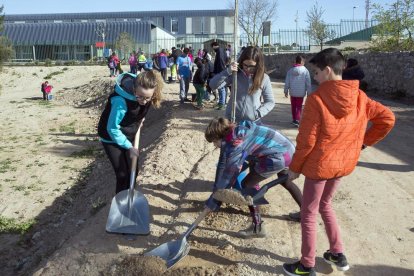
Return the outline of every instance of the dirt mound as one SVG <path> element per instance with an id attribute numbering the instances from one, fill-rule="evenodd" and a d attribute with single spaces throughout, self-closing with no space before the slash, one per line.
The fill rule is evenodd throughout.
<path id="1" fill-rule="evenodd" d="M 107 79 L 98 79 L 90 82 L 90 83 L 79 86 L 74 88 L 64 89 L 56 93 L 56 101 L 78 108 L 82 108 L 97 109 L 101 110 L 106 102 L 108 96 L 113 90 L 114 84 L 113 80 Z"/>
<path id="2" fill-rule="evenodd" d="M 249 205 L 253 205 L 253 200 L 251 196 L 247 196 L 245 197 L 239 192 L 234 190 L 228 189 L 218 189 L 213 195 L 213 197 L 217 200 L 221 202 L 224 202 L 236 205 L 243 205 L 241 206 Z"/>

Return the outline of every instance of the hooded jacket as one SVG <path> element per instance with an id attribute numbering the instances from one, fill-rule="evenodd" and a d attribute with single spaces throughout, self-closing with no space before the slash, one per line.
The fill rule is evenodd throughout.
<path id="1" fill-rule="evenodd" d="M 353 171 L 358 161 L 363 144 L 370 146 L 378 142 L 387 135 L 394 125 L 395 121 L 394 115 L 390 109 L 377 102 L 370 99 L 363 91 L 358 89 L 358 81 L 352 80 L 324 81 L 315 92 L 308 97 L 304 109 L 303 115 L 296 140 L 297 141 L 296 150 L 289 168 L 293 172 L 300 173 L 311 179 L 328 179 L 346 176 Z M 373 123 L 367 130 L 367 122 Z"/>
<path id="2" fill-rule="evenodd" d="M 98 134 L 102 142 L 107 143 L 113 143 L 118 145 L 123 148 L 128 149 L 132 147 L 132 144 L 141 121 L 146 115 L 151 105 L 150 101 L 144 105 L 140 105 L 137 100 L 134 93 L 134 83 L 136 75 L 125 73 L 119 76 L 113 92 L 109 97 L 106 105 L 103 111 L 98 124 Z"/>
<path id="3" fill-rule="evenodd" d="M 235 119 L 237 123 L 243 120 L 249 120 L 254 121 L 263 117 L 269 113 L 274 108 L 275 104 L 271 83 L 269 76 L 265 74 L 260 88 L 249 95 L 249 88 L 252 84 L 252 79 L 246 75 L 243 71 L 239 70 L 237 74 L 237 84 L 236 107 Z M 232 82 L 232 75 L 227 69 L 216 75 L 210 80 L 209 85 L 213 90 L 218 88 L 224 82 L 231 86 Z M 231 96 L 227 105 L 225 114 L 226 118 L 230 119 L 233 102 L 233 98 Z M 262 104 L 261 97 L 264 99 Z"/>
<path id="4" fill-rule="evenodd" d="M 264 172 L 277 172 L 283 170 L 288 166 L 294 151 L 294 144 L 280 132 L 264 126 L 260 126 L 253 122 L 247 121 L 242 121 L 239 125 L 234 128 L 222 141 L 221 151 L 223 152 L 225 163 L 224 169 L 219 172 L 213 190 L 229 188 L 233 186 L 245 160 L 251 160 L 257 163 L 262 159 L 266 160 L 266 166 L 259 168 L 255 167 L 255 171 L 259 173 Z M 217 210 L 220 204 L 210 196 L 206 204 L 211 210 Z"/>
<path id="5" fill-rule="evenodd" d="M 311 92 L 311 80 L 309 72 L 305 66 L 296 66 L 296 65 L 290 69 L 287 73 L 285 81 L 284 92 L 286 96 L 289 93 L 291 97 L 304 97 Z"/>

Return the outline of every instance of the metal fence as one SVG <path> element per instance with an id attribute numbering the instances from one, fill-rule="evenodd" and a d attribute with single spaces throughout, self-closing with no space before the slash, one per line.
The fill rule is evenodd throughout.
<path id="1" fill-rule="evenodd" d="M 93 45 L 36 45 L 34 46 L 17 46 L 13 48 L 15 53 L 13 58 L 15 61 L 40 60 L 99 60 L 104 58 L 104 53 L 102 48 L 98 48 Z M 207 35 L 189 35 L 178 37 L 171 39 L 153 39 L 150 44 L 145 44 L 139 43 L 135 44 L 135 50 L 141 50 L 145 52 L 148 57 L 164 49 L 170 50 L 173 45 L 178 48 L 182 46 L 193 48 L 195 53 L 200 49 L 206 49 L 212 53 L 211 43 L 216 40 L 220 45 L 225 46 L 230 43 L 234 49 L 234 36 L 230 34 L 225 35 L 209 34 Z M 308 30 L 304 29 L 280 29 L 271 33 L 270 36 L 263 37 L 259 37 L 258 43 L 265 54 L 274 54 L 284 52 L 305 52 L 309 51 L 312 45 L 318 44 L 309 37 Z M 338 43 L 342 40 L 353 40 L 357 41 L 365 40 L 369 40 L 373 32 L 373 27 L 379 23 L 375 21 L 355 20 L 341 20 L 339 24 L 329 24 L 328 28 L 334 34 L 331 38 L 331 43 Z M 241 34 L 237 39 L 237 53 L 242 46 L 246 46 L 250 45 L 247 35 Z M 115 49 L 114 45 L 107 44 L 105 48 L 110 48 L 115 51 L 122 58 L 127 58 L 129 53 L 124 53 L 119 49 Z"/>

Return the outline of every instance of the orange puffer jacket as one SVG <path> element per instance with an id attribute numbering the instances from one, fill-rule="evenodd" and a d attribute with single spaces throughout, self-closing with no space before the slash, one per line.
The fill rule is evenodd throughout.
<path id="1" fill-rule="evenodd" d="M 357 163 L 363 144 L 370 146 L 378 142 L 388 134 L 395 122 L 395 117 L 390 109 L 377 102 L 370 99 L 363 91 L 358 89 L 359 82 L 355 80 L 337 80 L 323 82 L 315 92 L 307 99 L 301 120 L 297 140 L 296 150 L 289 168 L 293 172 L 300 173 L 311 179 L 329 179 L 348 175 L 353 171 Z M 368 121 L 372 124 L 367 130 Z"/>

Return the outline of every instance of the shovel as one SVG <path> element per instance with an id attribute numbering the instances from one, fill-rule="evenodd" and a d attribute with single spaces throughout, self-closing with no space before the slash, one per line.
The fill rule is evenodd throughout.
<path id="1" fill-rule="evenodd" d="M 166 261 L 167 268 L 171 268 L 173 266 L 185 257 L 188 253 L 190 249 L 190 245 L 187 243 L 187 239 L 192 232 L 211 210 L 209 208 L 205 208 L 199 215 L 195 221 L 179 239 L 165 243 L 144 254 L 144 255 L 149 256 L 157 256 L 161 258 Z"/>
<path id="2" fill-rule="evenodd" d="M 124 190 L 116 194 L 112 201 L 106 225 L 106 231 L 112 233 L 139 235 L 148 235 L 150 231 L 149 222 L 150 219 L 149 206 L 148 202 L 144 195 L 134 189 L 136 177 L 137 159 L 135 155 L 132 159 L 130 181 L 130 186 L 128 190 Z M 134 148 L 138 149 L 141 128 L 144 120 L 142 120 L 134 140 Z"/>
<path id="3" fill-rule="evenodd" d="M 254 188 L 246 188 L 239 191 L 235 189 L 219 189 L 213 193 L 213 198 L 219 201 L 233 204 L 238 205 L 259 205 L 270 204 L 264 197 L 265 193 L 271 188 L 279 184 L 284 183 L 288 180 L 288 175 L 284 175 L 264 185 L 258 190 Z"/>

